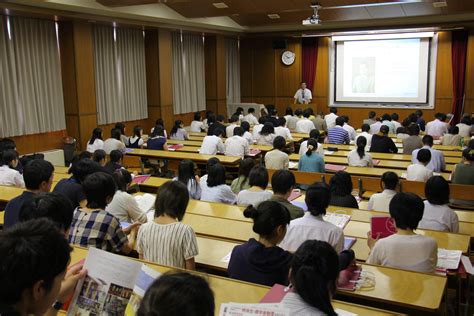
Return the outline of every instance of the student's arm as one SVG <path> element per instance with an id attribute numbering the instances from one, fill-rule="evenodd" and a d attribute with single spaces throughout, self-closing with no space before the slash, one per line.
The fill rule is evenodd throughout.
<path id="1" fill-rule="evenodd" d="M 127 198 L 125 207 L 129 215 L 133 222 L 146 223 L 147 221 L 147 217 L 146 213 L 141 210 L 137 202 L 134 197 L 128 194 L 127 193 Z"/>
<path id="2" fill-rule="evenodd" d="M 394 153 L 398 153 L 398 149 L 397 147 L 391 138 L 388 138 L 390 143 L 390 152 Z"/>
<path id="3" fill-rule="evenodd" d="M 163 150 L 168 150 L 168 148 L 167 143 L 164 143 L 163 146 Z"/>
<path id="4" fill-rule="evenodd" d="M 185 268 L 189 270 L 195 270 L 195 257 L 199 254 L 197 241 L 195 232 L 194 231 L 191 227 L 186 225 L 186 230 L 184 236 L 182 245 L 185 262 Z"/>
<path id="5" fill-rule="evenodd" d="M 186 260 L 185 261 L 185 269 L 190 270 L 195 270 L 195 261 L 194 257 Z"/>
<path id="6" fill-rule="evenodd" d="M 250 147 L 248 142 L 245 138 L 244 141 L 245 139 L 244 150 L 244 156 L 246 156 L 249 154 L 250 148 L 248 147 Z"/>
<path id="7" fill-rule="evenodd" d="M 218 144 L 217 145 L 217 153 L 223 153 L 225 152 L 225 148 L 223 143 L 222 140 L 219 140 Z"/>
<path id="8" fill-rule="evenodd" d="M 373 196 L 371 196 L 369 200 L 367 208 L 369 211 L 372 210 L 373 210 L 373 206 L 374 202 L 373 200 Z"/>

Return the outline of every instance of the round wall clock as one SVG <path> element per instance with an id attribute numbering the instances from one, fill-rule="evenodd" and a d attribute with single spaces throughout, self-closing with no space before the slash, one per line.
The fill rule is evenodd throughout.
<path id="1" fill-rule="evenodd" d="M 281 57 L 282 63 L 288 66 L 293 64 L 295 60 L 295 53 L 291 51 L 284 51 Z"/>

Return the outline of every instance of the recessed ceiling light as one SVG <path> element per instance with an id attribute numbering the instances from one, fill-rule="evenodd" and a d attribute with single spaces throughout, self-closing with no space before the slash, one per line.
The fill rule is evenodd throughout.
<path id="1" fill-rule="evenodd" d="M 437 8 L 446 7 L 447 7 L 447 2 L 445 1 L 436 1 L 438 2 L 434 2 L 432 3 L 433 7 Z"/>
<path id="2" fill-rule="evenodd" d="M 271 19 L 279 19 L 280 18 L 279 14 L 268 14 L 267 16 Z"/>
<path id="3" fill-rule="evenodd" d="M 224 9 L 229 7 L 225 4 L 226 3 L 221 2 L 216 2 L 218 3 L 213 3 L 213 6 L 217 7 L 215 8 Z"/>

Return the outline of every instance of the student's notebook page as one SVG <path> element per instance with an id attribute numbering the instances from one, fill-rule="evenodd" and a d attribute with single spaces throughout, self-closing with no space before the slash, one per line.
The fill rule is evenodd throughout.
<path id="1" fill-rule="evenodd" d="M 147 193 L 144 194 L 135 196 L 135 200 L 136 200 L 139 207 L 142 211 L 146 213 L 154 208 L 154 205 L 156 198 L 154 195 Z"/>
<path id="2" fill-rule="evenodd" d="M 327 213 L 327 214 L 323 216 L 323 218 L 324 220 L 333 224 L 336 226 L 340 227 L 341 229 L 345 229 L 344 228 L 350 220 L 351 216 L 346 214 L 332 213 Z"/>
<path id="3" fill-rule="evenodd" d="M 439 268 L 449 270 L 457 270 L 459 266 L 460 260 L 461 262 L 462 251 L 460 250 L 449 250 L 441 248 L 438 248 L 438 253 L 437 268 Z"/>
<path id="4" fill-rule="evenodd" d="M 84 267 L 88 271 L 88 275 L 77 285 L 72 304 L 67 314 L 71 316 L 108 315 L 124 315 L 129 300 L 132 294 L 134 286 L 143 264 L 105 251 L 94 248 L 89 248 L 89 252 L 85 262 Z"/>
<path id="5" fill-rule="evenodd" d="M 125 311 L 125 316 L 133 316 L 137 314 L 138 309 L 147 289 L 149 288 L 156 278 L 157 279 L 161 275 L 159 272 L 150 268 L 145 265 L 143 265 L 140 271 L 134 286 L 132 294 Z"/>
<path id="6" fill-rule="evenodd" d="M 249 304 L 231 303 L 221 304 L 219 316 L 251 316 L 255 315 L 276 316 L 290 316 L 290 311 L 281 304 Z"/>

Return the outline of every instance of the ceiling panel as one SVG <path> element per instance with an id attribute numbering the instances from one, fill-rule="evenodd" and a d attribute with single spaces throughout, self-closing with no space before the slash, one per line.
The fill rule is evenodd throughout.
<path id="1" fill-rule="evenodd" d="M 378 19 L 387 18 L 404 17 L 405 13 L 402 8 L 401 5 L 392 5 L 388 6 L 374 6 L 366 7 L 366 9 L 371 17 L 371 18 Z"/>
<path id="2" fill-rule="evenodd" d="M 411 3 L 409 4 L 402 4 L 402 8 L 406 15 L 407 16 L 419 16 L 432 15 L 436 15 L 443 14 L 443 12 L 441 8 L 436 8 L 430 3 Z"/>

